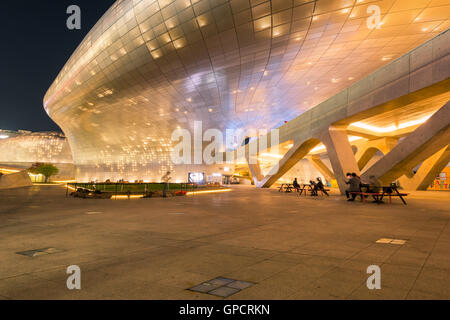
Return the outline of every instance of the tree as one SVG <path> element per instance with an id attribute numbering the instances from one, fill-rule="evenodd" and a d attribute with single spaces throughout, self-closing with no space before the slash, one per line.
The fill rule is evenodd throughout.
<path id="1" fill-rule="evenodd" d="M 59 173 L 59 169 L 55 166 L 51 164 L 49 164 L 35 163 L 28 171 L 33 174 L 41 174 L 46 177 L 45 178 L 45 183 L 47 183 L 50 177 Z"/>

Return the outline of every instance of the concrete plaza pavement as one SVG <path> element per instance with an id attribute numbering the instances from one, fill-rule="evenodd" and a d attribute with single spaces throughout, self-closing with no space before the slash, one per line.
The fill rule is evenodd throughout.
<path id="1" fill-rule="evenodd" d="M 231 299 L 450 299 L 450 198 L 447 192 L 416 192 L 407 198 L 407 207 L 395 198 L 393 204 L 349 203 L 336 193 L 329 197 L 299 197 L 295 194 L 280 193 L 275 189 L 259 189 L 237 185 L 232 192 L 163 199 L 117 200 L 97 200 L 66 198 L 63 186 L 34 186 L 27 188 L 0 191 L 0 299 L 223 299 L 216 296 L 186 290 L 218 276 L 250 282 L 253 286 L 232 295 Z M 82 290 L 69 291 L 66 286 L 66 268 L 76 264 L 81 268 Z M 381 290 L 369 290 L 366 285 L 369 265 L 381 266 Z M 55 253 L 29 257 L 16 253 L 43 248 L 56 248 Z M 404 245 L 375 243 L 382 238 L 406 240 Z"/>

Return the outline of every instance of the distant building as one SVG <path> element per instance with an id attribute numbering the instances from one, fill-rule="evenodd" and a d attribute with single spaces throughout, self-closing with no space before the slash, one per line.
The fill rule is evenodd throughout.
<path id="1" fill-rule="evenodd" d="M 26 169 L 35 163 L 48 163 L 53 164 L 59 168 L 60 172 L 57 177 L 60 178 L 69 179 L 74 177 L 74 169 L 72 153 L 68 143 L 64 135 L 57 132 L 35 132 L 20 130 L 18 131 L 0 130 L 0 167 L 5 167 L 13 169 Z"/>

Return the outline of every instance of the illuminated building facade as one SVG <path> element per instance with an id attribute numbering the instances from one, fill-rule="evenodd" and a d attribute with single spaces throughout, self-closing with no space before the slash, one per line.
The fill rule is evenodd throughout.
<path id="1" fill-rule="evenodd" d="M 49 116 L 63 129 L 73 151 L 77 179 L 81 181 L 117 179 L 157 181 L 168 171 L 172 171 L 175 180 L 186 181 L 188 172 L 205 172 L 207 176 L 226 172 L 227 166 L 174 165 L 169 157 L 174 145 L 170 135 L 178 128 L 192 129 L 194 121 L 202 121 L 204 129 L 273 129 L 303 114 L 379 69 L 446 30 L 449 25 L 450 4 L 446 1 L 396 0 L 370 1 L 341 0 L 295 1 L 280 0 L 264 1 L 234 0 L 122 0 L 116 2 L 90 32 L 61 71 L 44 98 L 44 106 Z M 369 6 L 379 8 L 379 16 L 372 16 Z"/>
<path id="2" fill-rule="evenodd" d="M 48 163 L 56 165 L 60 170 L 59 177 L 70 178 L 74 176 L 73 157 L 68 143 L 66 139 L 62 134 L 55 132 L 39 132 L 35 133 L 27 131 L 12 131 L 0 130 L 0 134 L 3 138 L 0 141 L 0 165 L 21 169 L 26 169 L 35 163 Z"/>

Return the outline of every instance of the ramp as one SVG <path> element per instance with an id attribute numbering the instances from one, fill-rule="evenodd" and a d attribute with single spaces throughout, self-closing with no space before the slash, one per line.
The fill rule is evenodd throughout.
<path id="1" fill-rule="evenodd" d="M 3 189 L 9 189 L 25 187 L 32 186 L 32 182 L 29 175 L 28 175 L 27 171 L 21 171 L 21 172 L 4 175 L 0 177 L 0 190 Z"/>

